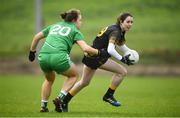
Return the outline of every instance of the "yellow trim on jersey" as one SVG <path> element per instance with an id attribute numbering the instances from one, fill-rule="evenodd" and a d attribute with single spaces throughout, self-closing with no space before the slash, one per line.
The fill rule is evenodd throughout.
<path id="1" fill-rule="evenodd" d="M 97 35 L 97 37 L 98 37 L 102 36 L 104 32 L 109 28 L 107 27 L 106 27 L 100 31 Z"/>

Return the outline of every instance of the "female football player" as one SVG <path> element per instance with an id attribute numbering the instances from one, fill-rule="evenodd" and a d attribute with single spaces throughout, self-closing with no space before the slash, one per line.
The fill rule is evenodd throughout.
<path id="1" fill-rule="evenodd" d="M 125 44 L 125 34 L 131 27 L 133 23 L 133 16 L 129 13 L 122 13 L 117 19 L 117 20 L 116 24 L 115 24 L 108 26 L 101 31 L 100 31 L 96 37 L 93 42 L 93 46 L 91 47 L 98 49 L 103 49 L 107 51 L 109 53 L 105 56 L 107 57 L 98 56 L 94 56 L 88 55 L 90 56 L 84 56 L 83 60 L 82 61 L 84 64 L 82 76 L 82 79 L 73 86 L 73 87 L 66 96 L 63 101 L 62 106 L 62 110 L 65 112 L 69 111 L 68 110 L 68 103 L 71 99 L 74 96 L 82 89 L 87 86 L 88 86 L 91 80 L 97 69 L 97 68 L 112 72 L 114 73 L 114 74 L 111 80 L 110 85 L 106 93 L 104 94 L 103 99 L 104 101 L 109 103 L 114 106 L 119 106 L 122 104 L 114 98 L 114 93 L 117 88 L 127 74 L 127 71 L 125 67 L 109 58 L 110 56 L 114 57 L 120 62 L 122 62 L 128 65 L 132 65 L 133 61 L 128 59 L 130 55 L 122 56 L 116 51 L 115 47 L 119 48 L 121 51 L 125 53 L 125 52 L 130 50 Z"/>
<path id="2" fill-rule="evenodd" d="M 71 10 L 61 14 L 62 19 L 64 19 L 64 21 L 51 25 L 35 35 L 32 42 L 29 54 L 29 60 L 32 61 L 35 59 L 36 47 L 39 41 L 44 38 L 46 39 L 39 53 L 38 60 L 41 68 L 45 75 L 45 80 L 43 84 L 42 83 L 41 100 L 41 108 L 40 112 L 47 112 L 49 111 L 47 105 L 49 96 L 50 96 L 53 83 L 55 79 L 55 71 L 57 74 L 61 74 L 67 77 L 58 96 L 53 102 L 54 102 L 56 111 L 61 112 L 59 104 L 60 100 L 59 98 L 61 98 L 61 100 L 73 86 L 77 80 L 78 75 L 77 70 L 75 66 L 70 59 L 69 55 L 72 47 L 75 43 L 80 46 L 82 50 L 90 55 L 103 55 L 98 50 L 91 47 L 85 43 L 84 38 L 82 34 L 79 30 L 81 26 L 81 15 L 80 11 L 75 9 L 71 9 Z"/>

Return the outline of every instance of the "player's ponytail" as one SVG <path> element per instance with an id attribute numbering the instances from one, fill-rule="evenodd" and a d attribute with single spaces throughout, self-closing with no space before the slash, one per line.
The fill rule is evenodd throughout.
<path id="1" fill-rule="evenodd" d="M 67 14 L 66 12 L 62 13 L 60 15 L 62 19 L 65 19 Z"/>
<path id="2" fill-rule="evenodd" d="M 73 20 L 76 21 L 81 13 L 80 14 L 80 10 L 76 9 L 71 9 L 61 14 L 60 15 L 63 20 L 64 18 L 64 21 L 68 22 L 72 22 Z"/>

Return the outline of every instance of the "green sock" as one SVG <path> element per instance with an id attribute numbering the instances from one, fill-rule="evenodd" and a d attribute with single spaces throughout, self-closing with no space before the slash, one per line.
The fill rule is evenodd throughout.
<path id="1" fill-rule="evenodd" d="M 48 103 L 49 102 L 45 100 L 41 100 L 41 107 L 46 108 Z"/>
<path id="2" fill-rule="evenodd" d="M 57 96 L 62 100 L 65 98 L 66 94 L 65 95 L 64 91 L 61 91 L 59 95 Z"/>

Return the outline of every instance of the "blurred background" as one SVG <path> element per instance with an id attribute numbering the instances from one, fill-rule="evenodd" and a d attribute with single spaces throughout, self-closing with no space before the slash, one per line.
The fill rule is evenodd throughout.
<path id="1" fill-rule="evenodd" d="M 143 75 L 173 75 L 180 76 L 180 48 L 179 44 L 180 30 L 180 5 L 179 7 L 180 1 L 178 0 L 147 0 L 149 1 L 139 0 L 128 1 L 124 0 L 90 0 L 52 0 L 54 1 L 46 0 L 40 0 L 40 6 L 36 9 L 36 0 L 14 0 L 10 1 L 4 0 L 0 0 L 0 69 L 0 74 L 21 73 L 39 73 L 40 71 L 37 62 L 33 63 L 28 62 L 28 55 L 31 42 L 34 35 L 37 31 L 42 29 L 49 25 L 57 22 L 61 20 L 59 14 L 69 9 L 74 8 L 80 9 L 83 17 L 82 23 L 83 22 L 81 30 L 85 37 L 86 42 L 91 45 L 94 38 L 99 30 L 108 25 L 115 23 L 118 15 L 122 12 L 131 12 L 134 17 L 134 23 L 132 29 L 126 34 L 127 46 L 138 51 L 140 55 L 140 60 L 138 64 L 134 66 L 128 68 L 130 74 Z M 71 53 L 71 57 L 73 61 L 77 64 L 81 64 L 81 59 L 83 55 L 78 46 L 74 46 Z M 37 28 L 37 14 L 41 21 Z M 41 15 L 35 13 L 38 8 Z"/>
<path id="2" fill-rule="evenodd" d="M 8 0 L 0 0 L 0 94 L 0 117 L 18 116 L 21 117 L 38 117 L 36 116 L 45 117 L 73 117 L 71 116 L 84 117 L 98 117 L 141 116 L 170 117 L 174 116 L 179 117 L 180 115 L 180 58 L 180 0 Z M 56 81 L 53 86 L 52 94 L 49 100 L 49 105 L 50 113 L 44 114 L 39 113 L 40 103 L 41 98 L 40 97 L 41 86 L 44 80 L 44 76 L 39 67 L 37 60 L 33 63 L 29 62 L 28 57 L 29 51 L 33 36 L 39 31 L 51 24 L 61 21 L 59 14 L 72 8 L 80 9 L 83 17 L 81 31 L 84 34 L 86 42 L 91 45 L 94 38 L 101 29 L 108 25 L 114 24 L 118 15 L 122 12 L 131 12 L 134 17 L 134 23 L 132 28 L 126 35 L 126 43 L 128 47 L 134 49 L 139 53 L 140 57 L 139 63 L 133 66 L 128 66 L 124 65 L 128 70 L 128 74 L 126 78 L 118 88 L 116 92 L 115 97 L 122 102 L 122 106 L 118 108 L 111 107 L 102 101 L 102 96 L 107 89 L 112 73 L 101 71 L 97 71 L 91 82 L 91 85 L 74 98 L 70 106 L 70 114 L 62 113 L 59 114 L 54 111 L 52 100 L 56 97 L 65 78 L 58 75 Z M 77 66 L 77 67 L 81 76 L 82 69 L 82 65 L 81 61 L 83 54 L 79 47 L 75 45 L 72 50 L 71 54 L 71 58 Z M 37 47 L 40 48 L 41 44 Z"/>

